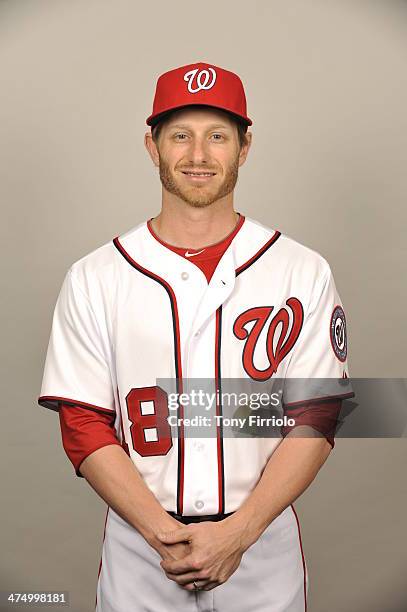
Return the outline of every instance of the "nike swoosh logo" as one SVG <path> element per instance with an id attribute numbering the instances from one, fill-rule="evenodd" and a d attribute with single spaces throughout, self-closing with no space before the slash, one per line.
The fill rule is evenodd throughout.
<path id="1" fill-rule="evenodd" d="M 195 255 L 197 255 L 203 252 L 206 249 L 202 249 L 202 250 L 198 252 L 190 253 L 187 251 L 185 253 L 185 257 L 191 257 Z"/>

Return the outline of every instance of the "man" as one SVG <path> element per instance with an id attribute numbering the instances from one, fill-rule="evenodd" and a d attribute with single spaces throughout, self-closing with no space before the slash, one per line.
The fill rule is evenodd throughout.
<path id="1" fill-rule="evenodd" d="M 285 412 L 295 416 L 295 426 L 283 426 L 279 437 L 241 437 L 237 440 L 225 435 L 221 420 L 225 408 L 220 392 L 226 378 L 270 383 L 276 378 L 348 379 L 345 317 L 329 266 L 318 253 L 234 210 L 233 199 L 239 168 L 246 160 L 252 139 L 243 86 L 237 74 L 209 64 L 197 63 L 172 70 L 159 77 L 145 145 L 162 182 L 162 205 L 160 213 L 73 263 L 66 276 L 56 304 L 39 404 L 59 411 L 64 447 L 79 476 L 83 476 L 108 505 L 96 600 L 97 612 L 166 611 L 303 612 L 306 608 L 308 578 L 297 517 L 292 504 L 311 483 L 333 448 L 334 423 L 343 398 L 354 396 L 349 385 L 335 387 L 331 393 L 287 390 L 283 396 Z M 216 422 L 211 422 L 213 436 L 190 437 L 186 428 L 188 407 L 180 396 L 192 378 L 214 381 Z M 157 381 L 174 379 L 178 398 L 175 416 L 168 393 Z"/>

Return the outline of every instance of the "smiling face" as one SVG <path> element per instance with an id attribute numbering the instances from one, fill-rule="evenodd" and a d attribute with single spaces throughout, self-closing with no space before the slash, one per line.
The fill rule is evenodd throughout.
<path id="1" fill-rule="evenodd" d="M 231 193 L 236 185 L 239 167 L 245 160 L 250 143 L 250 137 L 247 143 L 240 146 L 237 124 L 227 113 L 209 108 L 198 108 L 194 107 L 173 112 L 161 127 L 159 135 L 155 142 L 146 135 L 146 145 L 154 162 L 159 168 L 161 182 L 165 190 L 192 206 L 201 208 L 207 206 Z"/>

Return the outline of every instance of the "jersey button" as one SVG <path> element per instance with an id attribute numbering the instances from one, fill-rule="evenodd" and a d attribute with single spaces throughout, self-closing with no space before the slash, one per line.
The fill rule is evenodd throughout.
<path id="1" fill-rule="evenodd" d="M 201 500 L 197 500 L 195 503 L 195 507 L 200 510 L 201 509 L 204 507 L 204 502 Z"/>
<path id="2" fill-rule="evenodd" d="M 189 278 L 189 274 L 188 273 L 184 271 L 184 272 L 181 273 L 181 277 L 183 280 L 187 280 Z"/>

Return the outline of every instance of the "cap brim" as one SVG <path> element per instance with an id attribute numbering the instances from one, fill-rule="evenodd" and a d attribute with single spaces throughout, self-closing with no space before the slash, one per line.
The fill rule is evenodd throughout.
<path id="1" fill-rule="evenodd" d="M 190 107 L 207 107 L 212 108 L 223 111 L 228 114 L 232 115 L 235 119 L 248 126 L 252 126 L 252 121 L 247 117 L 238 114 L 230 110 L 223 107 L 210 104 L 189 104 L 171 107 L 166 109 L 159 113 L 150 115 L 146 120 L 146 124 L 153 127 L 166 116 L 175 111 L 178 110 Z"/>

